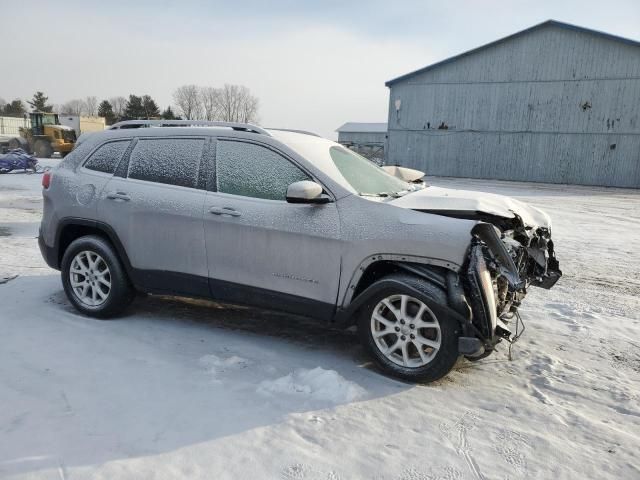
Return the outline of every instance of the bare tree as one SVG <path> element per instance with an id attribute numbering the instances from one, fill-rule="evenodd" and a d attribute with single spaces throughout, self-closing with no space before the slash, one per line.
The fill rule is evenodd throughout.
<path id="1" fill-rule="evenodd" d="M 220 93 L 218 88 L 213 87 L 200 87 L 200 100 L 202 107 L 203 112 L 203 116 L 205 120 L 210 121 L 218 119 L 218 113 L 219 97 Z"/>
<path id="2" fill-rule="evenodd" d="M 118 96 L 116 97 L 110 97 L 109 102 L 112 106 L 113 112 L 116 119 L 123 118 L 127 102 L 126 98 L 122 96 Z"/>
<path id="3" fill-rule="evenodd" d="M 5 106 L 7 102 L 2 98 L 0 96 L 0 110 L 4 109 L 4 105 Z"/>
<path id="4" fill-rule="evenodd" d="M 248 88 L 244 86 L 225 84 L 223 88 L 219 89 L 218 94 L 217 114 L 219 119 L 223 121 L 247 123 L 256 123 L 258 120 L 259 101 L 257 97 L 253 96 Z"/>
<path id="5" fill-rule="evenodd" d="M 93 96 L 88 96 L 85 100 L 85 111 L 87 116 L 91 116 L 92 117 L 97 115 L 97 110 L 98 104 L 97 97 Z"/>
<path id="6" fill-rule="evenodd" d="M 176 89 L 173 94 L 174 101 L 182 117 L 188 120 L 201 119 L 203 110 L 201 101 L 200 88 L 195 85 L 185 85 Z"/>
<path id="7" fill-rule="evenodd" d="M 78 99 L 73 99 L 61 105 L 60 109 L 60 113 L 66 115 L 71 115 L 80 116 L 84 114 L 86 108 L 85 101 Z"/>
<path id="8" fill-rule="evenodd" d="M 251 94 L 247 88 L 248 95 L 244 99 L 241 105 L 241 109 L 240 114 L 241 122 L 246 123 L 259 123 L 259 117 L 258 113 L 259 109 L 259 99 Z"/>

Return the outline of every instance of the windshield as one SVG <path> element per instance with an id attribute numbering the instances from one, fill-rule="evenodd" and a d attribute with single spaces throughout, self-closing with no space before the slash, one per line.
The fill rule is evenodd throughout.
<path id="1" fill-rule="evenodd" d="M 387 173 L 379 167 L 367 159 L 352 151 L 341 147 L 334 146 L 330 148 L 330 155 L 334 163 L 341 174 L 354 190 L 361 195 L 392 196 L 396 196 L 414 190 L 414 186 L 399 179 Z"/>
<path id="2" fill-rule="evenodd" d="M 56 125 L 60 123 L 57 120 L 57 115 L 53 114 L 43 114 L 42 121 L 44 126 L 45 125 Z"/>

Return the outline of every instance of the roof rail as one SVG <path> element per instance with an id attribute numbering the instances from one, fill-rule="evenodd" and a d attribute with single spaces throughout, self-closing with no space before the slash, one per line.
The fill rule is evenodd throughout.
<path id="1" fill-rule="evenodd" d="M 302 130 L 295 129 L 279 128 L 275 128 L 267 127 L 268 130 L 280 131 L 296 133 L 308 135 L 317 137 L 321 137 L 321 136 L 313 132 Z"/>
<path id="2" fill-rule="evenodd" d="M 266 135 L 270 135 L 265 129 L 251 124 L 243 123 L 216 121 L 192 120 L 128 120 L 118 122 L 110 126 L 108 129 L 128 129 L 137 128 L 160 127 L 187 127 L 191 126 L 202 127 L 224 127 L 239 131 L 244 131 Z"/>

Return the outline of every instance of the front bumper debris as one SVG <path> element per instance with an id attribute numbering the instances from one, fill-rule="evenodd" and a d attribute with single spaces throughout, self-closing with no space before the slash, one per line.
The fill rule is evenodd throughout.
<path id="1" fill-rule="evenodd" d="M 511 343 L 515 342 L 523 332 L 516 327 L 522 324 L 518 314 L 518 309 L 527 292 L 529 286 L 551 288 L 562 275 L 554 250 L 549 230 L 543 229 L 502 232 L 496 227 L 488 223 L 478 223 L 472 231 L 473 238 L 466 266 L 465 290 L 472 312 L 472 323 L 475 328 L 487 354 L 503 339 Z M 516 333 L 512 333 L 513 328 L 508 325 L 515 318 Z"/>

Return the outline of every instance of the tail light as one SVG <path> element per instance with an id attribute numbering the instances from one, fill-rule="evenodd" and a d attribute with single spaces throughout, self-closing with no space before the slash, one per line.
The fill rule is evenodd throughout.
<path id="1" fill-rule="evenodd" d="M 43 175 L 42 180 L 42 185 L 44 189 L 48 189 L 50 185 L 52 174 L 50 171 L 46 171 Z"/>

